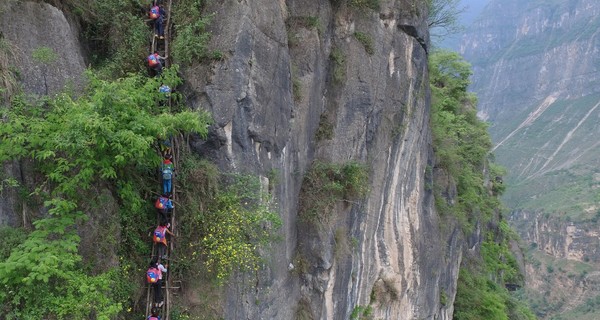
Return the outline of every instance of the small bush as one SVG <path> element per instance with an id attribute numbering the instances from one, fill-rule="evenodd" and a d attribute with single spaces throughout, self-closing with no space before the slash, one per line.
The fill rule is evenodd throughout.
<path id="1" fill-rule="evenodd" d="M 204 250 L 205 264 L 209 272 L 213 273 L 219 282 L 225 280 L 235 271 L 257 271 L 261 261 L 258 250 L 274 240 L 273 232 L 281 226 L 281 220 L 276 212 L 270 210 L 271 203 L 270 196 L 261 190 L 260 182 L 257 177 L 242 175 L 233 175 L 228 177 L 225 188 L 219 191 L 210 206 L 202 216 L 200 244 Z"/>
<path id="2" fill-rule="evenodd" d="M 368 35 L 364 33 L 360 32 L 354 32 L 354 37 L 362 44 L 365 49 L 365 50 L 369 55 L 373 55 L 375 51 L 372 38 Z"/>
<path id="3" fill-rule="evenodd" d="M 346 59 L 343 53 L 340 48 L 334 47 L 330 54 L 330 59 L 333 63 L 333 79 L 335 83 L 340 84 L 344 82 L 346 75 Z"/>
<path id="4" fill-rule="evenodd" d="M 176 3 L 173 16 L 176 27 L 176 34 L 172 43 L 172 55 L 175 60 L 182 63 L 189 64 L 195 61 L 210 58 L 218 60 L 222 58 L 222 54 L 216 55 L 210 52 L 208 47 L 211 35 L 206 28 L 212 19 L 212 15 L 203 15 L 204 1 L 194 0 L 183 0 Z"/>
<path id="5" fill-rule="evenodd" d="M 315 138 L 317 142 L 320 141 L 329 140 L 333 138 L 334 131 L 334 127 L 333 125 L 324 112 L 322 115 L 321 113 L 320 119 L 319 126 L 315 134 Z"/>
<path id="6" fill-rule="evenodd" d="M 319 220 L 321 221 L 329 216 L 335 204 L 339 201 L 348 201 L 358 199 L 365 196 L 367 192 L 368 176 L 367 170 L 364 165 L 354 162 L 350 162 L 343 164 L 326 163 L 318 161 L 313 164 L 304 177 L 301 189 L 300 200 L 300 215 L 305 218 L 311 220 Z"/>

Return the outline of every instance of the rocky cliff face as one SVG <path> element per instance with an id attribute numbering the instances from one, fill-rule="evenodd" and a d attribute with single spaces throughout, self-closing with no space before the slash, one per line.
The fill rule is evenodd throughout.
<path id="1" fill-rule="evenodd" d="M 496 160 L 509 169 L 505 199 L 508 206 L 514 211 L 513 222 L 521 235 L 533 249 L 532 253 L 553 272 L 542 272 L 534 265 L 528 264 L 528 279 L 534 288 L 541 288 L 542 282 L 550 292 L 555 287 L 564 285 L 566 290 L 575 289 L 582 293 L 558 299 L 547 305 L 562 299 L 569 302 L 552 310 L 545 310 L 540 302 L 538 315 L 544 317 L 567 312 L 597 294 L 588 284 L 594 279 L 587 277 L 598 269 L 597 200 L 599 181 L 597 173 L 599 151 L 596 137 L 600 130 L 597 119 L 600 115 L 598 53 L 600 46 L 598 35 L 600 24 L 600 3 L 586 0 L 552 1 L 491 1 L 474 25 L 464 36 L 461 51 L 474 66 L 473 89 L 479 97 L 479 115 L 490 122 L 490 131 L 495 143 Z M 581 282 L 565 275 L 555 277 L 557 264 L 578 265 L 573 275 L 581 275 L 582 268 L 587 271 Z M 533 212 L 545 212 L 544 216 Z"/>
<path id="2" fill-rule="evenodd" d="M 453 311 L 439 302 L 443 290 L 453 297 L 460 256 L 460 245 L 440 231 L 439 221 L 432 208 L 431 194 L 424 187 L 430 177 L 426 177 L 425 169 L 431 161 L 430 138 L 428 126 L 428 96 L 426 43 L 427 35 L 423 4 L 416 5 L 401 1 L 384 1 L 378 10 L 351 7 L 344 3 L 301 1 L 224 1 L 208 9 L 215 12 L 213 31 L 216 48 L 227 54 L 225 60 L 209 66 L 207 72 L 187 71 L 186 77 L 194 94 L 189 97 L 195 105 L 208 108 L 216 119 L 211 140 L 195 145 L 198 151 L 220 159 L 223 166 L 265 175 L 274 169 L 278 174 L 275 194 L 283 220 L 283 242 L 275 245 L 269 269 L 260 275 L 256 288 L 249 290 L 247 282 L 231 286 L 226 311 L 227 319 L 348 319 L 355 308 L 372 306 L 374 318 L 391 319 L 449 319 Z M 370 169 L 370 195 L 363 201 L 338 207 L 332 222 L 322 229 L 298 220 L 298 199 L 303 175 L 314 159 L 340 163 L 353 159 L 367 164 Z M 365 33 L 373 42 L 373 55 L 354 37 L 355 32 Z M 339 254 L 341 237 L 356 243 L 344 254 Z M 324 138 L 316 134 L 326 126 L 332 133 Z M 306 263 L 308 273 L 298 272 L 299 263 Z M 306 261 L 300 262 L 295 258 L 300 255 Z M 447 248 L 448 238 L 454 246 Z"/>
<path id="3" fill-rule="evenodd" d="M 462 249 L 461 238 L 453 223 L 441 221 L 434 209 L 431 189 L 433 159 L 429 126 L 429 94 L 427 72 L 427 49 L 428 37 L 425 2 L 399 0 L 381 1 L 379 8 L 368 8 L 369 1 L 227 0 L 211 2 L 207 11 L 214 12 L 212 28 L 214 48 L 224 53 L 223 60 L 184 70 L 187 100 L 192 107 L 209 109 L 215 120 L 208 141 L 191 141 L 194 151 L 218 162 L 222 168 L 261 175 L 266 185 L 269 177 L 276 178 L 274 193 L 284 224 L 281 231 L 282 241 L 274 244 L 267 255 L 267 268 L 256 275 L 241 275 L 228 286 L 225 304 L 225 319 L 349 319 L 352 314 L 367 308 L 374 319 L 450 319 Z M 76 31 L 59 10 L 46 4 L 30 2 L 15 3 L 5 8 L 12 14 L 1 22 L 5 37 L 23 52 L 20 62 L 24 86 L 28 92 L 42 94 L 55 92 L 72 79 L 77 83 L 83 67 Z M 316 225 L 298 219 L 298 201 L 304 173 L 316 159 L 337 164 L 352 160 L 366 164 L 369 169 L 369 196 L 354 203 L 339 204 L 328 224 Z M 41 47 L 52 48 L 59 58 L 51 65 L 40 65 L 30 59 L 34 50 Z M 2 207 L 2 223 L 17 224 L 18 212 L 5 202 Z"/>
<path id="4" fill-rule="evenodd" d="M 57 8 L 48 4 L 30 1 L 7 1 L 0 4 L 0 13 L 3 17 L 0 21 L 0 37 L 6 44 L 6 65 L 15 72 L 25 94 L 37 96 L 52 94 L 65 89 L 77 90 L 83 87 L 83 72 L 85 68 L 84 57 L 79 40 L 79 30 L 76 23 L 68 21 L 64 13 Z M 3 197 L 0 197 L 0 224 L 15 226 L 31 223 L 24 212 L 35 209 L 28 209 L 26 204 L 21 202 L 16 190 L 7 188 Z M 34 185 L 34 178 L 31 173 L 30 164 L 13 162 L 3 165 L 4 172 L 9 176 L 17 179 L 21 184 L 30 186 Z M 9 70 L 0 70 L 2 76 Z"/>

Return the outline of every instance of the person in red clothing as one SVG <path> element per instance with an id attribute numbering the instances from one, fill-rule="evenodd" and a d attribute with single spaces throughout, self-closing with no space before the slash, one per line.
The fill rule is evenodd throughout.
<path id="1" fill-rule="evenodd" d="M 153 236 L 153 241 L 157 246 L 158 256 L 163 259 L 167 259 L 166 251 L 167 247 L 167 243 L 166 236 L 168 234 L 173 237 L 176 236 L 169 230 L 170 224 L 165 222 L 166 221 L 161 221 L 161 222 L 154 231 Z"/>
<path id="2" fill-rule="evenodd" d="M 159 55 L 157 51 L 154 52 L 147 57 L 148 66 L 157 73 L 155 74 L 159 76 L 162 72 L 163 65 L 164 61 L 167 57 L 163 57 Z"/>
<path id="3" fill-rule="evenodd" d="M 154 3 L 150 9 L 149 14 L 149 18 L 154 21 L 154 25 L 155 37 L 159 37 L 159 39 L 164 39 L 164 27 L 163 23 L 165 15 L 166 15 L 165 11 L 163 7 L 157 3 Z"/>
<path id="4" fill-rule="evenodd" d="M 154 295 L 154 302 L 157 307 L 162 307 L 164 302 L 162 299 L 162 282 L 163 272 L 167 273 L 167 269 L 161 264 L 159 259 L 153 258 L 150 263 L 149 268 L 146 273 L 147 282 L 153 287 Z"/>

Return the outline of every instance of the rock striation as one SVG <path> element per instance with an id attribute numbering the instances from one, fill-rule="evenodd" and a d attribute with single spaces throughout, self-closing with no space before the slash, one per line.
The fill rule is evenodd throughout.
<path id="1" fill-rule="evenodd" d="M 194 142 L 195 151 L 219 161 L 222 167 L 268 176 L 269 172 L 277 172 L 274 194 L 283 220 L 282 242 L 274 245 L 265 271 L 258 276 L 231 284 L 225 309 L 226 319 L 347 319 L 361 308 L 371 308 L 373 317 L 379 319 L 450 319 L 462 244 L 452 225 L 443 226 L 433 207 L 431 191 L 426 189 L 432 178 L 425 170 L 433 162 L 429 124 L 429 94 L 427 74 L 427 50 L 428 34 L 424 4 L 410 4 L 404 1 L 385 1 L 378 9 L 357 8 L 344 1 L 318 2 L 302 0 L 282 1 L 225 1 L 209 5 L 209 12 L 215 13 L 212 29 L 215 48 L 224 53 L 225 58 L 201 69 L 186 70 L 188 99 L 194 106 L 208 108 L 216 121 L 209 140 Z M 336 163 L 356 160 L 369 167 L 369 193 L 367 199 L 337 206 L 333 218 L 324 225 L 303 222 L 298 216 L 298 202 L 304 174 L 315 159 Z M 371 48 L 358 41 L 357 33 L 365 34 L 372 41 Z M 441 295 L 449 297 L 445 306 L 440 303 Z"/>

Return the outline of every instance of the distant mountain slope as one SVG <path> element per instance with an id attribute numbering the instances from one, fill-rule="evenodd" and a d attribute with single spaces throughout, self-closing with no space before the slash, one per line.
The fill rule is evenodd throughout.
<path id="1" fill-rule="evenodd" d="M 600 235 L 597 231 L 600 214 L 600 36 L 600 3 L 596 0 L 492 0 L 464 36 L 459 50 L 473 66 L 474 74 L 471 88 L 479 97 L 479 116 L 489 122 L 497 161 L 508 168 L 507 189 L 504 199 L 512 213 L 513 223 L 529 247 L 528 274 L 529 298 L 541 319 L 600 319 L 595 307 L 598 293 L 593 287 L 600 267 Z M 556 294 L 557 291 L 578 294 Z"/>
<path id="2" fill-rule="evenodd" d="M 539 201 L 540 197 L 556 192 L 572 194 L 573 188 L 566 192 L 560 183 L 544 183 L 544 188 L 530 189 L 541 181 L 555 180 L 562 173 L 583 177 L 579 181 L 594 174 L 600 152 L 597 136 L 600 131 L 598 120 L 600 116 L 600 74 L 598 53 L 600 49 L 600 3 L 588 0 L 522 1 L 513 0 L 503 1 L 494 0 L 486 7 L 481 16 L 463 38 L 461 53 L 473 64 L 474 72 L 472 89 L 479 97 L 479 115 L 490 122 L 490 131 L 496 144 L 495 152 L 499 161 L 510 169 L 508 183 L 521 187 L 508 189 L 507 198 L 509 207 L 527 206 L 553 210 L 563 210 L 569 207 L 576 211 L 580 208 L 592 207 L 596 197 L 591 190 L 580 197 L 576 207 L 562 202 L 559 208 L 550 201 Z"/>

